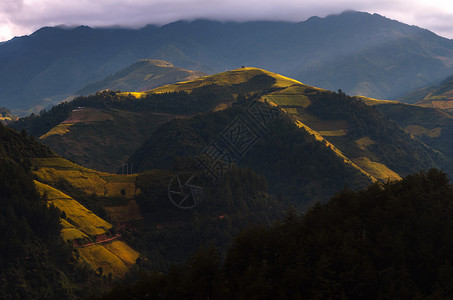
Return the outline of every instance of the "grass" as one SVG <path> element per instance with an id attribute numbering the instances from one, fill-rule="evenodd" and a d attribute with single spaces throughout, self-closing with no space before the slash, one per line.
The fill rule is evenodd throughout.
<path id="1" fill-rule="evenodd" d="M 135 264 L 136 261 L 140 254 L 125 243 L 123 241 L 115 240 L 115 241 L 103 244 L 104 247 L 109 251 L 118 257 L 128 266 Z"/>
<path id="2" fill-rule="evenodd" d="M 194 80 L 181 82 L 175 84 L 167 85 L 153 89 L 148 92 L 156 93 L 160 93 L 182 91 L 190 92 L 195 89 L 204 86 L 214 84 L 222 86 L 230 86 L 247 82 L 255 76 L 264 74 L 275 78 L 275 82 L 272 87 L 282 88 L 301 83 L 293 79 L 257 68 L 240 68 L 235 70 L 225 72 L 213 75 L 205 76 Z"/>
<path id="3" fill-rule="evenodd" d="M 173 115 L 167 114 L 150 113 L 149 111 L 130 111 L 118 109 L 105 109 L 105 110 L 93 112 L 93 118 L 97 113 L 99 120 L 87 119 L 83 122 L 76 123 L 71 127 L 69 132 L 63 135 L 50 135 L 41 141 L 48 146 L 54 151 L 63 156 L 68 157 L 82 165 L 94 169 L 112 173 L 116 173 L 126 162 L 130 154 L 135 152 L 152 133 L 158 127 L 173 117 Z M 108 113 L 109 119 L 104 116 L 104 113 Z"/>
<path id="4" fill-rule="evenodd" d="M 100 172 L 85 168 L 71 162 L 62 158 L 53 157 L 55 158 L 40 158 L 34 160 L 35 169 L 33 173 L 42 181 L 49 182 L 56 182 L 62 178 L 69 182 L 73 186 L 89 194 L 96 194 L 97 196 L 116 197 L 123 197 L 121 192 L 124 188 L 126 192 L 125 197 L 131 199 L 139 192 L 136 188 L 136 175 L 119 175 Z"/>
<path id="5" fill-rule="evenodd" d="M 62 211 L 65 212 L 68 222 L 72 224 L 73 226 L 87 235 L 97 235 L 105 233 L 112 228 L 112 225 L 99 217 L 69 196 L 50 186 L 35 180 L 35 184 L 39 193 L 42 195 L 46 194 L 49 202 Z"/>
<path id="6" fill-rule="evenodd" d="M 52 182 L 64 178 L 71 184 L 86 191 L 97 189 L 108 196 L 121 197 L 121 188 L 126 190 L 126 197 L 134 197 L 136 175 L 118 175 L 99 172 L 81 167 L 61 158 L 50 158 L 48 159 L 38 159 L 34 161 L 34 172 L 37 177 Z M 41 196 L 46 195 L 49 204 L 53 205 L 65 213 L 65 219 L 60 219 L 62 226 L 61 236 L 67 242 L 80 238 L 89 239 L 93 236 L 104 234 L 111 230 L 113 226 L 86 208 L 68 195 L 48 185 L 35 180 L 36 187 Z M 140 254 L 122 241 L 114 240 L 115 241 L 78 248 L 81 260 L 86 262 L 93 270 L 103 269 L 103 275 L 111 274 L 114 279 L 124 277 L 130 266 L 134 264 Z M 131 199 L 128 205 L 107 208 L 106 211 L 112 213 L 112 216 L 118 220 L 138 220 L 142 218 L 137 203 Z"/>
<path id="7" fill-rule="evenodd" d="M 436 138 L 440 136 L 442 131 L 442 129 L 441 127 L 437 127 L 433 129 L 428 129 L 422 126 L 416 125 L 408 125 L 407 127 L 406 125 L 405 131 L 415 136 L 423 136 L 423 135 L 427 136 L 431 138 Z"/>
<path id="8" fill-rule="evenodd" d="M 41 140 L 47 138 L 50 136 L 55 135 L 63 135 L 69 132 L 70 131 L 69 128 L 75 123 L 62 123 L 52 128 L 50 131 L 43 135 L 38 138 Z"/>
<path id="9" fill-rule="evenodd" d="M 315 131 L 300 121 L 299 120 L 295 122 L 297 126 L 306 130 L 309 134 L 313 135 L 316 139 L 317 140 L 321 142 L 327 147 L 331 149 L 336 155 L 343 159 L 344 163 L 351 165 L 353 167 L 359 171 L 363 174 L 370 178 L 373 182 L 376 181 L 376 178 L 364 170 L 344 155 L 341 151 L 328 141 L 320 134 L 316 131 Z"/>
<path id="10" fill-rule="evenodd" d="M 321 131 L 318 132 L 323 136 L 343 136 L 347 134 L 347 130 L 343 129 L 338 129 L 340 130 Z"/>
<path id="11" fill-rule="evenodd" d="M 80 238 L 88 238 L 88 236 L 78 229 L 73 225 L 69 223 L 65 220 L 64 219 L 60 219 L 61 223 L 63 226 L 61 233 L 62 238 L 66 241 L 69 241 L 74 240 Z"/>
<path id="12" fill-rule="evenodd" d="M 375 143 L 370 137 L 366 136 L 356 140 L 355 142 L 360 149 L 365 150 L 367 149 L 367 147 Z"/>
<path id="13" fill-rule="evenodd" d="M 128 272 L 128 267 L 122 259 L 118 256 L 111 252 L 107 249 L 101 244 L 97 244 L 86 247 L 78 248 L 81 259 L 90 265 L 92 269 L 97 270 L 101 267 L 103 271 L 103 275 L 107 275 L 111 273 L 113 278 L 122 278 Z"/>
<path id="14" fill-rule="evenodd" d="M 396 180 L 400 180 L 401 178 L 398 174 L 390 169 L 384 164 L 376 162 L 371 161 L 368 157 L 361 157 L 353 159 L 353 161 L 368 173 L 372 175 L 374 177 L 385 181 L 389 180 L 391 181 Z"/>
<path id="15" fill-rule="evenodd" d="M 366 97 L 362 96 L 355 96 L 357 97 L 363 101 L 364 101 L 364 103 L 371 106 L 375 105 L 386 104 L 399 104 L 401 103 L 397 101 L 387 100 L 382 100 L 371 98 Z"/>

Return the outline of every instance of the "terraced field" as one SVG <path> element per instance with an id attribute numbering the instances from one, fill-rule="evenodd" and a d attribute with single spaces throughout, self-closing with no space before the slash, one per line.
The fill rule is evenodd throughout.
<path id="1" fill-rule="evenodd" d="M 136 192 L 135 185 L 135 175 L 117 175 L 100 172 L 84 168 L 62 158 L 53 157 L 49 158 L 34 159 L 34 173 L 38 179 L 35 184 L 39 193 L 47 199 L 49 205 L 53 205 L 64 213 L 60 219 L 62 226 L 61 236 L 67 242 L 77 247 L 81 260 L 89 264 L 92 269 L 107 276 L 111 274 L 112 278 L 122 278 L 140 254 L 134 250 L 116 236 L 112 236 L 111 232 L 113 225 L 98 216 L 75 200 L 70 196 L 51 186 L 51 184 L 63 178 L 73 186 L 86 192 L 108 197 L 122 197 L 126 200 L 133 198 Z M 128 211 L 126 207 L 116 205 L 114 209 L 116 217 L 127 214 L 141 217 L 138 207 L 131 206 Z M 39 181 L 44 181 L 50 184 L 45 184 Z"/>
<path id="2" fill-rule="evenodd" d="M 113 174 L 87 169 L 62 158 L 55 157 L 53 158 L 41 158 L 35 159 L 35 169 L 34 173 L 42 182 L 56 182 L 63 178 L 75 187 L 82 190 L 88 194 L 95 194 L 104 197 L 123 197 L 129 199 L 133 199 L 139 192 L 135 185 L 136 175 L 123 175 Z"/>

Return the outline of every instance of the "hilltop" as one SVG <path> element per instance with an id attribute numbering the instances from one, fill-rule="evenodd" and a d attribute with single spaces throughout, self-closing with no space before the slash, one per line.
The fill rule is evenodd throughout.
<path id="1" fill-rule="evenodd" d="M 398 179 L 402 175 L 408 174 L 420 168 L 434 166 L 444 160 L 433 151 L 427 149 L 377 112 L 363 103 L 363 99 L 350 97 L 340 91 L 339 94 L 306 85 L 289 78 L 257 68 L 241 68 L 235 70 L 201 78 L 193 81 L 173 84 L 153 89 L 149 93 L 157 93 L 179 91 L 190 92 L 194 89 L 205 87 L 215 91 L 216 89 L 230 92 L 233 96 L 241 94 L 250 95 L 257 93 L 257 99 L 277 106 L 293 119 L 296 124 L 311 134 L 317 139 L 353 166 L 369 175 L 383 180 L 388 179 Z M 146 153 L 149 159 L 157 162 L 157 159 L 151 159 L 152 153 L 142 148 L 137 152 Z M 163 135 L 155 132 L 156 137 Z M 408 154 L 413 151 L 419 154 Z M 135 157 L 144 156 L 138 153 Z M 141 162 L 136 161 L 139 167 Z M 155 151 L 160 151 L 158 146 Z M 223 108 L 229 107 L 225 104 Z"/>
<path id="2" fill-rule="evenodd" d="M 162 59 L 182 68 L 213 74 L 242 66 L 257 66 L 298 80 L 310 85 L 332 90 L 341 89 L 349 95 L 361 95 L 383 99 L 394 99 L 410 91 L 444 78 L 453 72 L 453 41 L 440 37 L 429 31 L 388 19 L 380 15 L 349 11 L 344 13 L 323 18 L 314 17 L 299 23 L 271 22 L 224 23 L 204 20 L 196 20 L 192 22 L 179 21 L 159 27 L 150 25 L 141 29 L 95 29 L 84 26 L 73 28 L 50 27 L 42 28 L 31 35 L 13 39 L 0 45 L 0 105 L 24 114 L 32 108 L 36 111 L 67 98 L 88 84 L 98 81 L 127 67 L 143 58 Z"/>

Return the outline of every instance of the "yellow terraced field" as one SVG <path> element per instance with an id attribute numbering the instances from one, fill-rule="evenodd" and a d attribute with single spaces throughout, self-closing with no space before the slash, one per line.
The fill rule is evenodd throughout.
<path id="1" fill-rule="evenodd" d="M 357 158 L 353 159 L 353 161 L 368 173 L 377 178 L 385 181 L 389 180 L 391 181 L 396 180 L 400 180 L 401 178 L 398 174 L 390 169 L 385 165 L 381 163 L 371 161 L 368 157 L 359 157 L 361 158 Z"/>
<path id="2" fill-rule="evenodd" d="M 296 125 L 300 128 L 302 128 L 306 130 L 309 134 L 314 136 L 317 140 L 323 143 L 329 148 L 333 151 L 334 151 L 337 156 L 341 157 L 344 161 L 346 163 L 350 165 L 355 168 L 363 174 L 369 177 L 373 182 L 377 179 L 371 175 L 364 170 L 348 158 L 337 148 L 316 131 L 315 131 L 308 126 L 303 123 L 299 121 L 296 121 Z"/>
<path id="3" fill-rule="evenodd" d="M 108 250 L 101 244 L 97 244 L 86 247 L 78 248 L 81 259 L 87 263 L 95 270 L 102 267 L 103 271 L 103 275 L 107 275 L 111 273 L 113 278 L 120 278 L 124 276 L 128 270 L 128 267 L 122 259 Z"/>
<path id="4" fill-rule="evenodd" d="M 62 238 L 66 241 L 69 241 L 74 240 L 80 238 L 87 238 L 87 235 L 86 235 L 71 224 L 66 221 L 67 220 L 62 219 L 60 220 L 63 226 L 61 233 Z"/>
<path id="5" fill-rule="evenodd" d="M 62 123 L 54 127 L 49 131 L 45 134 L 39 137 L 39 139 L 44 139 L 52 135 L 63 135 L 69 132 L 69 128 L 73 125 L 75 125 L 72 123 Z"/>
<path id="6" fill-rule="evenodd" d="M 242 68 L 222 73 L 203 77 L 190 81 L 181 82 L 156 88 L 148 92 L 159 93 L 182 91 L 190 92 L 194 89 L 200 87 L 213 84 L 219 85 L 230 86 L 247 82 L 254 77 L 258 75 L 265 74 L 274 77 L 276 81 L 273 87 L 287 87 L 296 84 L 301 84 L 301 83 L 293 79 L 257 68 Z M 141 97 L 141 94 L 133 94 L 137 97 Z"/>
<path id="7" fill-rule="evenodd" d="M 79 166 L 62 158 L 41 158 L 35 159 L 35 163 L 36 167 L 33 173 L 41 180 L 47 182 L 56 182 L 62 178 L 75 187 L 82 190 L 88 194 L 96 194 L 97 196 L 118 197 L 122 197 L 121 190 L 124 189 L 127 194 L 123 197 L 132 199 L 137 193 L 135 182 L 136 180 L 136 175 L 120 175 L 112 174 L 96 171 Z"/>
<path id="8" fill-rule="evenodd" d="M 100 218 L 69 196 L 59 191 L 48 185 L 43 184 L 37 181 L 35 181 L 39 194 L 43 195 L 46 192 L 49 202 L 59 209 L 65 212 L 68 220 L 78 229 L 88 235 L 97 235 L 106 233 L 112 226 L 111 224 Z"/>
<path id="9" fill-rule="evenodd" d="M 135 264 L 136 261 L 140 254 L 125 243 L 123 241 L 115 240 L 115 241 L 103 244 L 104 247 L 112 253 L 120 258 L 127 266 Z"/>

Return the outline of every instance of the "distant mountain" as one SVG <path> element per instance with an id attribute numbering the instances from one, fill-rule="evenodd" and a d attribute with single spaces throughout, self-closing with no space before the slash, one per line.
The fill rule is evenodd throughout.
<path id="1" fill-rule="evenodd" d="M 140 60 L 132 65 L 109 76 L 100 81 L 88 85 L 76 92 L 77 95 L 86 95 L 93 94 L 99 91 L 107 89 L 133 92 L 149 90 L 156 87 L 177 82 L 192 80 L 207 74 L 202 72 L 186 70 L 181 68 L 176 67 L 172 64 L 161 60 Z"/>
<path id="2" fill-rule="evenodd" d="M 199 20 L 191 22 L 179 21 L 161 27 L 149 26 L 138 30 L 126 29 L 94 29 L 83 26 L 71 29 L 55 27 L 42 28 L 31 35 L 12 39 L 0 46 L 0 105 L 25 112 L 32 108 L 37 110 L 66 98 L 90 83 L 101 80 L 106 76 L 122 69 L 143 58 L 163 59 L 179 67 L 211 73 L 220 72 L 243 65 L 259 67 L 294 78 L 311 85 L 333 90 L 341 89 L 348 94 L 358 94 L 383 99 L 394 99 L 412 90 L 428 85 L 453 73 L 453 41 L 440 37 L 429 31 L 397 22 L 375 14 L 355 12 L 346 12 L 324 18 L 313 17 L 301 23 L 270 22 L 222 23 L 213 21 Z"/>

